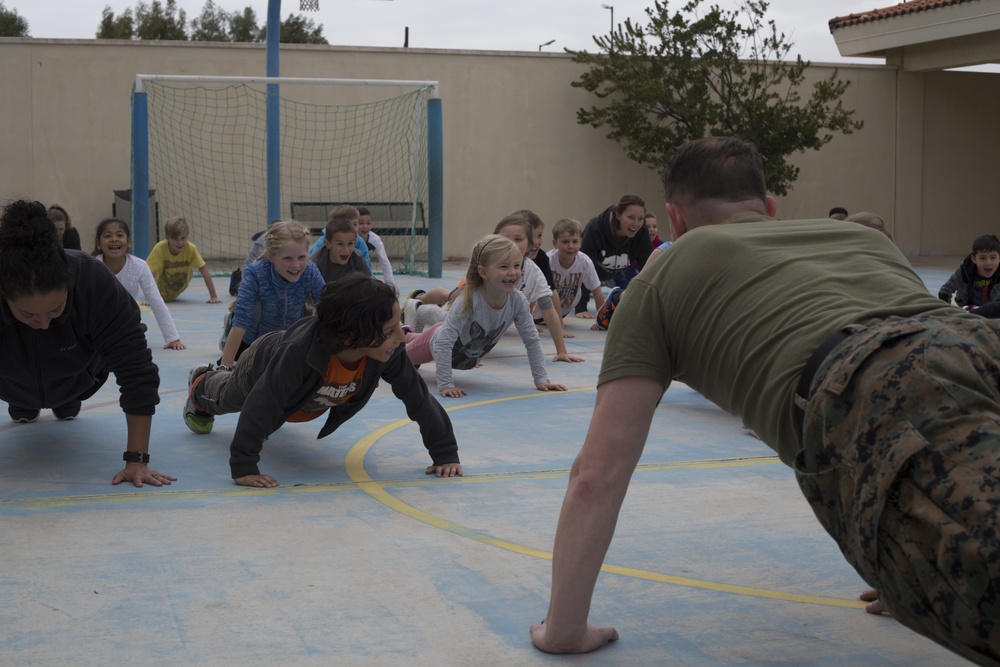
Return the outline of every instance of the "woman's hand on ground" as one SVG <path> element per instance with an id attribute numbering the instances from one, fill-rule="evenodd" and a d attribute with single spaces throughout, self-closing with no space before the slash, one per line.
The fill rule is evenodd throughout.
<path id="1" fill-rule="evenodd" d="M 136 487 L 142 487 L 144 483 L 156 486 L 168 485 L 178 478 L 149 469 L 147 465 L 143 463 L 128 463 L 124 469 L 117 473 L 113 479 L 112 484 L 117 485 L 125 481 L 131 482 Z"/>
<path id="2" fill-rule="evenodd" d="M 255 475 L 247 475 L 239 478 L 235 478 L 234 481 L 237 485 L 260 488 L 272 488 L 280 486 L 279 482 L 269 475 L 257 474 Z"/>

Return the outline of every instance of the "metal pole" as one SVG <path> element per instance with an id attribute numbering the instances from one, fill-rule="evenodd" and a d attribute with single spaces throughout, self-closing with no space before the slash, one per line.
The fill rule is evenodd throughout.
<path id="1" fill-rule="evenodd" d="M 428 144 L 428 278 L 441 278 L 443 271 L 443 131 L 441 98 L 433 97 L 427 101 L 428 133 L 427 138 Z"/>
<path id="2" fill-rule="evenodd" d="M 267 208 L 266 212 L 267 220 L 261 221 L 267 224 L 281 219 L 280 130 L 280 109 L 279 88 L 277 84 L 268 83 L 266 87 L 266 202 Z M 266 77 L 280 77 L 279 51 L 280 45 L 280 0 L 269 0 L 268 9 L 266 47 Z"/>
<path id="3" fill-rule="evenodd" d="M 133 252 L 137 257 L 144 259 L 148 256 L 149 248 L 149 185 L 148 162 L 148 111 L 147 94 L 138 86 L 133 94 L 132 105 L 132 179 L 131 224 L 134 241 Z"/>

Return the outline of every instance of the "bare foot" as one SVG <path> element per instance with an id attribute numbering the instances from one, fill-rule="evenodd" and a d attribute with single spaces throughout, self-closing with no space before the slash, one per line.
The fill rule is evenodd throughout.
<path id="1" fill-rule="evenodd" d="M 878 615 L 885 613 L 887 611 L 885 607 L 878 598 L 878 594 L 876 589 L 867 589 L 860 594 L 860 599 L 869 603 L 865 608 L 866 612 L 871 614 Z"/>

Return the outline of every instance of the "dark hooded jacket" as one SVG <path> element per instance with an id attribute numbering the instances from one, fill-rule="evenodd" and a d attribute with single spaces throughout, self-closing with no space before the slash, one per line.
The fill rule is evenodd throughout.
<path id="1" fill-rule="evenodd" d="M 99 389 L 112 371 L 121 390 L 120 405 L 125 413 L 143 416 L 152 415 L 158 402 L 159 376 L 145 337 L 146 326 L 141 322 L 140 311 L 135 301 L 103 263 L 80 251 L 66 250 L 72 273 L 72 282 L 64 312 L 45 329 L 34 329 L 15 319 L 5 299 L 0 299 L 0 399 L 18 407 L 32 409 L 60 407 L 75 400 L 87 398 Z"/>

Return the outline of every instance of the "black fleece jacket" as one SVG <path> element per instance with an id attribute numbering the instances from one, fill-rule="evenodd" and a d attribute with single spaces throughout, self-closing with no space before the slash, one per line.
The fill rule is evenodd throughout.
<path id="1" fill-rule="evenodd" d="M 611 222 L 614 206 L 611 206 L 599 215 L 591 219 L 584 229 L 582 238 L 581 251 L 593 261 L 599 278 L 602 282 L 610 279 L 636 261 L 639 271 L 643 268 L 652 251 L 652 244 L 645 224 L 633 237 L 620 244 L 616 243 L 613 236 Z"/>
<path id="2" fill-rule="evenodd" d="M 152 415 L 158 402 L 159 376 L 145 337 L 146 326 L 142 323 L 136 302 L 103 263 L 81 251 L 65 250 L 71 264 L 72 282 L 64 312 L 45 329 L 35 329 L 15 320 L 5 298 L 0 298 L 0 399 L 19 407 L 31 409 L 59 407 L 86 395 L 106 379 L 108 372 L 113 372 L 121 391 L 120 404 L 125 413 L 143 416 Z"/>

